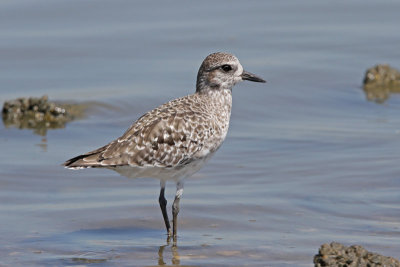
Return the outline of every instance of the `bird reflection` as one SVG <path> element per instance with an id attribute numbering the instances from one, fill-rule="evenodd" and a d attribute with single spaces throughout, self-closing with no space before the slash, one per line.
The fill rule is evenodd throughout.
<path id="1" fill-rule="evenodd" d="M 159 250 L 158 251 L 158 265 L 161 266 L 166 266 L 166 264 L 164 260 L 164 252 L 165 248 L 170 246 L 171 244 L 171 238 L 169 235 L 168 237 L 165 245 L 160 246 Z M 180 259 L 177 245 L 176 238 L 174 238 L 173 243 L 171 247 L 172 257 L 171 262 L 173 265 L 177 265 L 180 266 Z"/>
<path id="2" fill-rule="evenodd" d="M 196 265 L 181 265 L 180 257 L 178 249 L 177 241 L 176 237 L 174 238 L 168 236 L 167 241 L 166 239 L 166 244 L 160 246 L 158 250 L 158 256 L 157 265 L 147 266 L 150 267 L 162 266 L 165 267 L 171 266 L 188 267 L 196 267 Z M 169 259 L 167 262 L 166 262 L 165 258 L 170 259 L 171 263 L 172 264 L 168 264 Z M 171 253 L 170 255 L 173 257 L 169 258 L 169 253 Z"/>

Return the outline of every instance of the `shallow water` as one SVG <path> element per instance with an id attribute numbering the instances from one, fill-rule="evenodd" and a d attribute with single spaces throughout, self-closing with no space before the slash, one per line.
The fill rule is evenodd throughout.
<path id="1" fill-rule="evenodd" d="M 365 249 L 400 258 L 400 167 L 398 163 L 400 130 L 400 95 L 393 94 L 384 104 L 368 102 L 361 88 L 364 70 L 372 65 L 385 62 L 400 68 L 399 2 L 395 1 L 347 1 L 323 2 L 312 0 L 295 3 L 273 1 L 195 2 L 142 3 L 119 1 L 81 1 L 72 3 L 61 1 L 25 1 L 0 3 L 0 100 L 48 94 L 51 100 L 94 101 L 106 104 L 90 110 L 86 118 L 68 124 L 65 129 L 49 130 L 45 137 L 34 134 L 32 130 L 21 130 L 1 125 L 0 202 L 0 265 L 17 266 L 62 266 L 85 265 L 108 266 L 155 266 L 166 265 L 201 266 L 312 266 L 312 258 L 322 243 L 334 241 L 363 245 Z M 181 207 L 177 247 L 167 242 L 158 202 L 159 181 L 148 179 L 130 180 L 108 170 L 65 170 L 59 165 L 68 158 L 98 147 L 119 136 L 141 114 L 170 99 L 193 92 L 197 70 L 204 57 L 214 51 L 228 51 L 237 55 L 246 69 L 268 80 L 267 84 L 242 83 L 234 88 L 234 102 L 230 131 L 224 145 L 202 170 L 186 181 Z M 174 184 L 167 186 L 167 199 L 172 203 Z"/>

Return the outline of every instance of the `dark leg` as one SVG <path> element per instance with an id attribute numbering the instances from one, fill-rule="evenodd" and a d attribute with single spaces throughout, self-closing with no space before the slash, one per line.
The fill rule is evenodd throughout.
<path id="1" fill-rule="evenodd" d="M 165 189 L 165 182 L 161 180 L 160 185 L 161 189 L 160 190 L 159 202 L 162 213 L 167 231 L 169 237 L 171 234 L 171 230 L 170 223 L 168 217 L 166 206 L 167 206 L 167 200 L 166 200 L 164 195 Z"/>
<path id="2" fill-rule="evenodd" d="M 177 235 L 177 218 L 179 211 L 179 202 L 183 192 L 183 182 L 178 182 L 177 184 L 177 188 L 175 197 L 172 208 L 173 218 L 173 237 L 175 238 Z"/>

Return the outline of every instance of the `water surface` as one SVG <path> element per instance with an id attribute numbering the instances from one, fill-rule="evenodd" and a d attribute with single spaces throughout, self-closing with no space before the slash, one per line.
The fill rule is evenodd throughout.
<path id="1" fill-rule="evenodd" d="M 274 1 L 188 2 L 184 1 L 168 2 L 84 1 L 42 1 L 0 2 L 0 102 L 17 97 L 49 95 L 50 99 L 62 101 L 94 101 L 105 104 L 91 110 L 84 119 L 70 123 L 63 129 L 49 130 L 44 137 L 29 131 L 0 125 L 1 162 L 0 171 L 0 264 L 8 266 L 63 266 L 84 265 L 107 266 L 157 266 L 164 265 L 203 266 L 312 266 L 312 258 L 322 243 L 337 241 L 347 245 L 359 244 L 372 251 L 399 258 L 400 245 L 400 166 L 398 162 L 400 147 L 400 95 L 393 94 L 383 105 L 367 101 L 361 88 L 364 70 L 377 63 L 388 63 L 400 69 L 399 3 L 395 1 L 346 1 L 324 2 L 310 0 L 299 3 Z M 159 181 L 148 179 L 130 180 L 108 170 L 65 170 L 59 165 L 68 158 L 101 146 L 122 134 L 135 119 L 148 110 L 171 99 L 193 92 L 197 70 L 205 56 L 214 51 L 226 51 L 236 54 L 245 68 L 268 80 L 267 84 L 242 83 L 234 88 L 231 128 L 225 143 L 206 167 L 186 182 L 181 207 L 177 247 L 167 242 L 162 218 L 158 204 Z M 171 204 L 175 189 L 172 183 L 167 188 L 167 198 Z"/>

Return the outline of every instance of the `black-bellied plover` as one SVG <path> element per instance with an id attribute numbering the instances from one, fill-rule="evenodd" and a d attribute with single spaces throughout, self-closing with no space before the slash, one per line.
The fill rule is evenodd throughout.
<path id="1" fill-rule="evenodd" d="M 200 169 L 222 144 L 227 134 L 230 120 L 232 101 L 232 87 L 243 79 L 255 82 L 266 82 L 264 80 L 251 73 L 245 71 L 237 58 L 231 54 L 219 52 L 208 55 L 199 68 L 195 93 L 187 96 L 172 100 L 156 108 L 140 117 L 121 137 L 98 149 L 73 158 L 63 164 L 68 168 L 75 169 L 99 167 L 112 169 L 127 177 L 151 177 L 160 179 L 160 188 L 159 202 L 168 235 L 177 236 L 177 217 L 179 210 L 179 202 L 183 192 L 183 179 L 190 176 Z M 176 182 L 176 195 L 172 206 L 173 222 L 172 234 L 166 208 L 167 202 L 164 195 L 166 182 L 170 180 Z"/>

